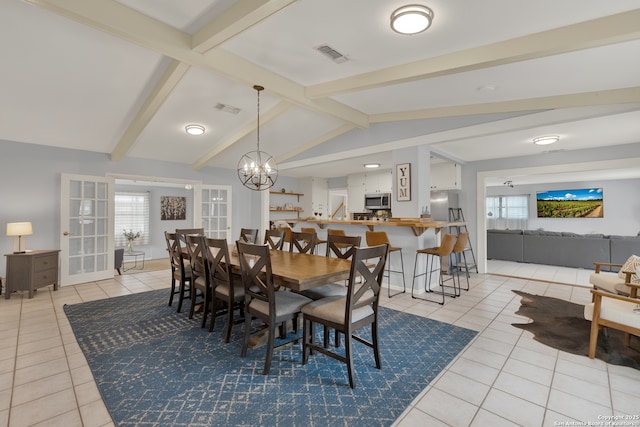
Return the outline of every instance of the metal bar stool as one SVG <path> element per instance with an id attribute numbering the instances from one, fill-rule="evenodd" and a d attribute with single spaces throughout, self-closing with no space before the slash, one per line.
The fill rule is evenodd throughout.
<path id="1" fill-rule="evenodd" d="M 416 256 L 415 260 L 411 294 L 413 298 L 437 303 L 443 305 L 445 301 L 445 296 L 455 297 L 459 295 L 456 286 L 455 275 L 450 278 L 453 282 L 454 294 L 449 294 L 445 293 L 445 281 L 443 277 L 442 266 L 443 259 L 447 259 L 452 253 L 456 240 L 456 236 L 451 234 L 444 234 L 440 246 L 432 248 L 420 249 L 416 250 Z M 430 287 L 432 275 L 435 271 L 439 272 L 439 285 L 441 288 L 442 302 L 431 299 L 415 296 L 414 292 L 416 277 L 425 276 L 425 293 L 430 293 L 434 292 Z M 426 272 L 416 275 L 416 268 L 419 254 L 427 255 L 427 261 L 425 271 Z M 436 258 L 439 258 L 440 263 L 436 263 Z"/>
<path id="2" fill-rule="evenodd" d="M 388 282 L 388 297 L 390 298 L 396 295 L 406 292 L 406 285 L 404 271 L 404 265 L 402 252 L 402 248 L 392 246 L 390 243 L 386 232 L 380 231 L 366 231 L 366 240 L 367 246 L 376 246 L 386 244 L 389 246 L 388 252 L 387 269 L 386 275 Z M 392 294 L 390 288 L 390 273 L 397 273 L 402 275 L 403 286 L 403 290 Z M 400 254 L 401 270 L 391 270 L 391 254 L 395 252 Z"/>
<path id="3" fill-rule="evenodd" d="M 462 289 L 461 284 L 459 273 L 463 268 L 466 279 L 467 286 L 463 289 L 467 291 L 469 290 L 469 279 L 470 275 L 465 253 L 469 239 L 469 232 L 460 232 L 457 237 L 456 243 L 453 248 L 453 254 L 455 259 L 454 266 L 458 274 L 458 290 Z"/>

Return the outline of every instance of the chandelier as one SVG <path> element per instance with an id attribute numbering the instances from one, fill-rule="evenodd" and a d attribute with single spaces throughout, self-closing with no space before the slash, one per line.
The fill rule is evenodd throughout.
<path id="1" fill-rule="evenodd" d="M 245 187 L 255 191 L 261 191 L 271 188 L 276 182 L 278 175 L 278 171 L 276 163 L 272 156 L 265 152 L 260 150 L 260 91 L 264 90 L 264 87 L 257 85 L 252 86 L 257 92 L 257 149 L 243 155 L 238 164 L 237 170 L 239 179 Z"/>

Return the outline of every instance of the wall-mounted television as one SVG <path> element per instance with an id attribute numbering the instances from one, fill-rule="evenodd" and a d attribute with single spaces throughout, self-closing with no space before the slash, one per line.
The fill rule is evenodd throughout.
<path id="1" fill-rule="evenodd" d="M 555 190 L 536 193 L 537 218 L 603 218 L 603 188 L 581 188 L 583 189 Z"/>

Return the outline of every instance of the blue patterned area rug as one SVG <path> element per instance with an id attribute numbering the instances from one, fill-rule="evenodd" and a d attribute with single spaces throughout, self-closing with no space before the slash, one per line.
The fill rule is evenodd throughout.
<path id="1" fill-rule="evenodd" d="M 262 376 L 265 348 L 249 349 L 246 358 L 240 358 L 242 326 L 234 326 L 231 343 L 225 344 L 222 335 L 224 320 L 219 318 L 213 333 L 199 327 L 200 319 L 188 320 L 186 310 L 176 314 L 175 307 L 168 307 L 168 290 L 160 290 L 67 306 L 64 309 L 116 426 L 390 426 L 418 395 L 476 335 L 474 331 L 380 307 L 381 370 L 376 369 L 372 351 L 359 343 L 354 342 L 354 365 L 356 389 L 349 389 L 346 365 L 320 354 L 311 355 L 308 365 L 301 365 L 301 343 L 276 349 L 269 376 Z"/>

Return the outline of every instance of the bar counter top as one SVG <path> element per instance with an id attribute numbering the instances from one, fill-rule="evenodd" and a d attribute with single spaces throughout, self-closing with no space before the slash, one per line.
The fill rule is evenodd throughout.
<path id="1" fill-rule="evenodd" d="M 428 218 L 390 218 L 385 221 L 380 220 L 329 220 L 307 219 L 299 219 L 286 222 L 291 224 L 302 223 L 317 224 L 320 229 L 323 229 L 325 225 L 359 225 L 366 226 L 370 231 L 374 231 L 376 227 L 410 227 L 415 236 L 419 236 L 425 231 L 430 228 L 434 228 L 437 234 L 443 228 L 454 226 L 465 226 L 466 222 L 458 222 L 438 221 Z"/>

